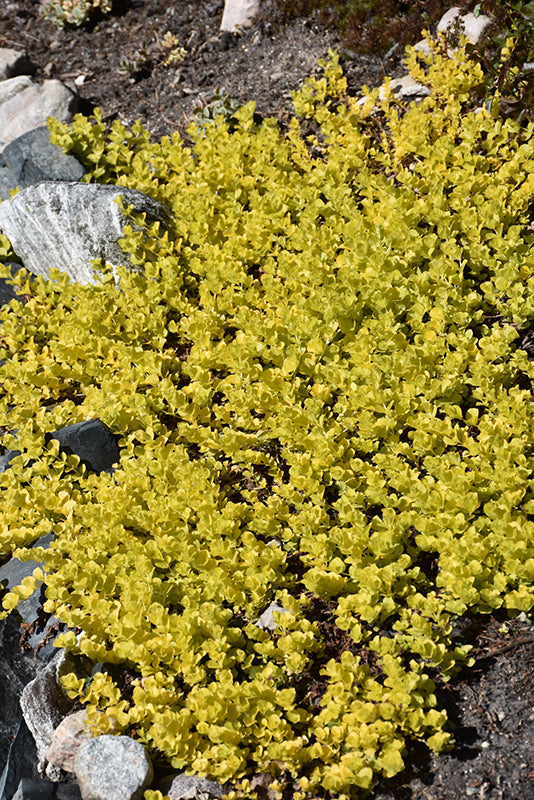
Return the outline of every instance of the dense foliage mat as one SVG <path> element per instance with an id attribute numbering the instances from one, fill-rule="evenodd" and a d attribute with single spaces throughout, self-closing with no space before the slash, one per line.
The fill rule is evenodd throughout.
<path id="1" fill-rule="evenodd" d="M 344 799 L 401 770 L 407 739 L 420 739 L 438 751 L 452 744 L 445 713 L 436 704 L 436 681 L 449 680 L 470 658 L 456 619 L 503 608 L 514 614 L 534 606 L 533 417 L 528 333 L 534 321 L 534 255 L 529 213 L 534 191 L 534 131 L 473 102 L 482 71 L 460 51 L 451 59 L 439 43 L 429 55 L 411 53 L 410 72 L 433 92 L 421 102 L 403 106 L 386 87 L 362 104 L 347 95 L 336 56 L 294 96 L 296 116 L 285 133 L 272 119 L 255 125 L 252 104 L 189 130 L 195 145 L 188 149 L 177 135 L 154 144 L 146 130 L 77 117 L 71 128 L 52 122 L 55 139 L 89 165 L 87 180 L 135 187 L 170 206 L 174 230 L 131 226 L 122 243 L 134 266 L 120 269 L 120 280 L 103 264 L 97 286 L 79 286 L 55 271 L 49 281 L 19 272 L 15 281 L 24 297 L 1 312 L 0 410 L 12 433 L 3 442 L 21 452 L 0 479 L 2 494 L 1 553 L 42 559 L 45 565 L 2 600 L 6 614 L 43 582 L 47 609 L 69 626 L 59 644 L 111 666 L 88 680 L 69 675 L 66 688 L 85 703 L 95 731 L 131 732 L 173 767 L 209 774 L 246 795 L 251 774 L 270 773 L 297 798 L 326 791 Z M 113 474 L 89 472 L 45 434 L 63 426 L 97 416 L 120 438 L 121 460 Z M 273 600 L 283 607 L 274 633 L 253 624 Z M 48 550 L 27 548 L 51 529 L 56 535 Z"/>

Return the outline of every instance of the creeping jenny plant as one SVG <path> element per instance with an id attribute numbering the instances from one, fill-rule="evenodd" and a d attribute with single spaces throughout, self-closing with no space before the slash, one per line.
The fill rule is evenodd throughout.
<path id="1" fill-rule="evenodd" d="M 3 443 L 22 452 L 0 478 L 3 492 L 0 552 L 30 558 L 29 546 L 44 532 L 56 534 L 50 548 L 30 551 L 44 566 L 2 599 L 6 613 L 43 582 L 46 587 L 46 609 L 67 624 L 58 644 L 100 662 L 123 665 L 130 677 L 126 690 L 105 670 L 88 682 L 72 674 L 64 681 L 69 693 L 86 704 L 95 732 L 130 732 L 176 769 L 192 770 L 235 785 L 236 796 L 249 796 L 251 774 L 269 773 L 298 797 L 328 793 L 343 800 L 402 769 L 406 742 L 417 739 L 440 751 L 452 743 L 434 685 L 470 661 L 454 622 L 461 615 L 529 611 L 534 603 L 533 419 L 530 387 L 534 368 L 520 342 L 534 320 L 534 253 L 528 213 L 534 189 L 533 129 L 473 106 L 470 97 L 483 76 L 462 52 L 449 59 L 436 48 L 430 56 L 410 54 L 411 72 L 433 90 L 421 103 L 405 106 L 388 92 L 361 105 L 348 95 L 336 57 L 294 97 L 297 116 L 284 134 L 273 119 L 254 124 L 252 103 L 234 113 L 231 132 L 223 116 L 191 132 L 191 150 L 176 135 L 153 144 L 146 130 L 77 117 L 70 128 L 52 121 L 53 138 L 89 166 L 88 180 L 137 188 L 172 207 L 173 231 L 127 229 L 122 244 L 135 267 L 122 270 L 119 286 L 104 266 L 98 286 L 72 285 L 58 272 L 48 281 L 19 272 L 15 280 L 27 303 L 13 301 L 1 316 L 0 408 L 10 430 Z M 92 474 L 44 436 L 59 427 L 96 416 L 121 438 L 122 457 L 113 474 Z M 287 609 L 273 634 L 253 624 L 273 600 Z M 317 134 L 304 138 L 298 117 L 311 119 Z"/>

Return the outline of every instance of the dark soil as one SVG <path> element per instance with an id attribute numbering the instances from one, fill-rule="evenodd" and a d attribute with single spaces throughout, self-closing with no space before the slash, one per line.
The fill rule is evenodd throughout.
<path id="1" fill-rule="evenodd" d="M 241 35 L 219 34 L 224 0 L 130 0 L 119 0 L 112 15 L 81 28 L 60 29 L 41 18 L 38 0 L 3 1 L 0 8 L 0 47 L 24 48 L 37 67 L 35 79 L 56 78 L 71 85 L 76 81 L 85 114 L 98 105 L 107 120 L 118 119 L 128 126 L 138 119 L 157 137 L 184 129 L 192 111 L 207 104 L 219 92 L 243 103 L 254 99 L 258 114 L 286 118 L 291 110 L 291 91 L 300 87 L 305 77 L 317 70 L 317 62 L 332 48 L 345 50 L 344 67 L 351 87 L 355 92 L 362 84 L 377 85 L 387 72 L 398 67 L 399 56 L 393 56 L 386 62 L 379 56 L 359 55 L 345 49 L 335 31 L 324 26 L 314 14 L 285 24 L 274 0 L 262 0 L 262 14 L 257 24 Z M 183 62 L 166 65 L 172 48 L 166 47 L 165 34 L 173 35 L 186 52 Z"/>
<path id="2" fill-rule="evenodd" d="M 286 121 L 291 113 L 291 91 L 300 87 L 305 77 L 317 70 L 317 61 L 333 47 L 342 53 L 350 91 L 357 92 L 362 84 L 375 85 L 386 75 L 399 74 L 401 55 L 398 51 L 388 58 L 359 54 L 345 49 L 338 35 L 312 14 L 289 22 L 283 19 L 274 0 L 262 0 L 262 17 L 242 35 L 218 34 L 224 0 L 131 0 L 119 0 L 113 14 L 86 27 L 60 30 L 40 17 L 38 0 L 2 0 L 0 7 L 0 46 L 26 50 L 36 66 L 35 79 L 56 78 L 79 87 L 84 114 L 98 105 L 108 121 L 118 119 L 128 126 L 139 118 L 157 139 L 178 130 L 183 133 L 194 109 L 205 107 L 217 93 L 245 102 L 254 99 L 258 114 Z M 434 756 L 424 747 L 416 744 L 407 756 L 408 767 L 402 775 L 375 788 L 373 800 L 534 800 L 534 627 L 528 619 L 509 621 L 492 617 L 480 621 L 467 632 L 475 648 L 477 666 L 461 675 L 454 685 L 440 687 L 440 701 L 447 709 L 458 746 L 451 753 Z M 186 51 L 183 62 L 165 65 L 170 52 L 163 39 L 169 32 Z"/>
<path id="3" fill-rule="evenodd" d="M 408 770 L 391 782 L 386 782 L 372 794 L 372 800 L 517 800 L 532 800 L 534 796 L 534 626 L 526 619 L 511 622 L 504 617 L 478 620 L 469 638 L 473 641 L 476 664 L 460 676 L 453 685 L 443 687 L 438 693 L 439 702 L 448 710 L 450 727 L 456 737 L 456 747 L 450 754 L 431 755 L 427 748 L 419 746 L 411 749 Z"/>

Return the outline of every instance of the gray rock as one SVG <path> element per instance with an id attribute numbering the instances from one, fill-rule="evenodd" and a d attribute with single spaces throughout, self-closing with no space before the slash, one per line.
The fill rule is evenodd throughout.
<path id="1" fill-rule="evenodd" d="M 33 84 L 22 90 L 0 105 L 0 148 L 31 130 L 45 125 L 48 117 L 52 116 L 63 122 L 70 122 L 79 105 L 79 97 L 73 91 L 57 80 L 48 80 L 41 84 Z"/>
<path id="2" fill-rule="evenodd" d="M 10 462 L 17 456 L 20 455 L 20 451 L 8 450 L 0 457 L 0 473 L 5 472 L 9 467 Z"/>
<path id="3" fill-rule="evenodd" d="M 52 741 L 54 732 L 61 721 L 68 713 L 73 705 L 65 693 L 60 682 L 61 677 L 70 672 L 75 672 L 79 674 L 87 669 L 87 660 L 60 650 L 47 666 L 43 668 L 31 682 L 26 685 L 21 695 L 20 704 L 24 719 L 35 740 L 39 762 L 39 770 L 42 775 L 53 781 L 59 781 L 64 779 L 64 773 L 57 767 L 46 763 L 46 755 Z"/>
<path id="4" fill-rule="evenodd" d="M 278 623 L 274 619 L 274 612 L 285 613 L 289 613 L 287 609 L 274 602 L 272 602 L 255 623 L 258 628 L 274 632 L 278 627 Z"/>
<path id="5" fill-rule="evenodd" d="M 68 454 L 75 454 L 90 469 L 98 473 L 105 471 L 111 472 L 114 465 L 120 461 L 120 450 L 118 446 L 118 437 L 111 433 L 109 429 L 98 419 L 93 419 L 67 426 L 45 436 L 45 440 L 56 439 L 60 444 L 60 449 Z"/>
<path id="6" fill-rule="evenodd" d="M 34 678 L 38 668 L 37 663 L 20 646 L 19 642 L 21 633 L 19 624 L 13 615 L 0 622 L 0 800 L 11 799 L 22 777 L 32 777 L 37 775 L 37 759 L 34 741 L 24 722 L 20 706 L 20 697 L 25 685 Z"/>
<path id="7" fill-rule="evenodd" d="M 24 721 L 21 718 L 11 743 L 3 771 L 0 777 L 0 800 L 11 800 L 15 794 L 23 778 L 38 778 L 37 769 L 37 753 L 34 740 Z"/>
<path id="8" fill-rule="evenodd" d="M 48 128 L 44 126 L 28 132 L 7 145 L 0 156 L 0 200 L 8 199 L 10 195 L 9 190 L 17 188 L 22 189 L 43 181 L 79 181 L 85 173 L 85 169 L 75 157 L 65 154 L 59 146 L 51 143 Z"/>
<path id="9" fill-rule="evenodd" d="M 6 80 L 0 81 L 0 105 L 9 100 L 19 92 L 34 84 L 32 80 L 28 75 L 24 75 L 15 77 Z"/>
<path id="10" fill-rule="evenodd" d="M 14 49 L 6 48 L 0 48 L 0 82 L 18 75 L 25 74 L 30 74 L 35 71 L 35 67 L 28 58 L 25 53 Z"/>
<path id="11" fill-rule="evenodd" d="M 82 800 L 81 793 L 77 784 L 75 783 L 62 783 L 56 785 L 56 800 Z"/>
<path id="12" fill-rule="evenodd" d="M 17 790 L 12 799 L 13 800 L 53 800 L 55 793 L 55 784 L 49 781 L 37 778 L 23 778 L 20 782 Z"/>
<path id="13" fill-rule="evenodd" d="M 144 792 L 150 785 L 153 777 L 153 768 L 143 746 L 138 742 L 126 736 L 102 735 L 82 742 L 74 758 L 74 769 L 83 800 L 141 800 Z"/>
<path id="14" fill-rule="evenodd" d="M 55 617 L 45 617 L 44 622 L 40 616 L 40 614 L 44 600 L 42 586 L 17 607 L 17 619 L 34 629 L 25 640 L 27 648 L 33 652 L 41 662 L 48 662 L 57 652 L 53 645 L 54 636 L 50 636 L 51 627 L 58 621 Z M 23 562 L 16 558 L 12 558 L 0 567 L 0 584 L 8 590 L 20 584 L 25 577 L 31 576 L 34 570 L 42 564 L 33 560 Z M 48 534 L 39 538 L 33 546 L 47 547 L 53 539 L 53 534 Z"/>
<path id="15" fill-rule="evenodd" d="M 0 152 L 0 201 L 10 197 L 10 189 L 16 186 L 16 175 L 5 163 Z"/>
<path id="16" fill-rule="evenodd" d="M 21 582 L 26 577 L 32 575 L 33 571 L 42 564 L 32 560 L 24 562 L 16 558 L 12 558 L 0 567 L 0 582 L 6 589 L 10 590 Z M 53 539 L 53 534 L 48 534 L 41 537 L 32 546 L 47 547 Z"/>
<path id="17" fill-rule="evenodd" d="M 83 741 L 92 737 L 91 729 L 85 723 L 87 711 L 83 710 L 66 716 L 55 730 L 53 736 L 52 741 L 46 755 L 46 760 L 50 763 L 68 772 L 74 773 L 74 762 L 75 756 L 82 742 Z"/>
<path id="18" fill-rule="evenodd" d="M 99 473 L 105 471 L 111 473 L 114 465 L 120 460 L 120 450 L 118 446 L 118 437 L 111 433 L 107 427 L 98 419 L 93 419 L 67 426 L 52 433 L 45 434 L 45 441 L 50 442 L 53 438 L 60 443 L 60 450 L 69 455 L 73 454 L 77 455 L 87 468 Z M 7 450 L 0 458 L 0 473 L 5 472 L 14 458 L 21 454 L 19 450 Z"/>
<path id="19" fill-rule="evenodd" d="M 170 213 L 167 208 L 143 193 L 122 187 L 68 182 L 43 182 L 19 192 L 16 196 L 0 204 L 0 230 L 8 237 L 14 250 L 30 272 L 47 277 L 52 266 L 65 273 L 74 281 L 84 284 L 95 282 L 95 273 L 91 265 L 92 260 L 101 258 L 113 266 L 129 264 L 129 258 L 120 248 L 117 241 L 122 237 L 125 218 L 116 200 L 121 195 L 126 205 L 133 205 L 134 213 L 145 213 L 149 221 L 157 220 L 166 225 L 170 222 Z"/>
<path id="20" fill-rule="evenodd" d="M 209 798 L 221 798 L 226 788 L 215 781 L 197 776 L 186 775 L 185 773 L 181 773 L 174 776 L 171 776 L 158 783 L 158 789 L 172 800 L 209 800 Z"/>

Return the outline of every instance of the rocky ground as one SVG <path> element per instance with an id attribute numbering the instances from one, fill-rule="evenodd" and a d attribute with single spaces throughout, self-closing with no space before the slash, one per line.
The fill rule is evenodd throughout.
<path id="1" fill-rule="evenodd" d="M 375 85 L 386 75 L 399 74 L 401 54 L 399 50 L 387 57 L 359 54 L 345 49 L 337 34 L 312 15 L 288 22 L 283 19 L 274 0 L 263 0 L 262 17 L 242 35 L 218 34 L 223 6 L 223 0 L 118 0 L 113 14 L 86 27 L 61 30 L 40 17 L 38 0 L 4 0 L 0 8 L 0 46 L 26 50 L 36 67 L 35 80 L 53 77 L 75 85 L 82 98 L 82 109 L 86 114 L 98 105 L 107 121 L 118 119 L 128 126 L 139 118 L 157 138 L 178 130 L 184 132 L 192 113 L 207 106 L 216 96 L 228 96 L 242 102 L 255 99 L 258 114 L 287 120 L 291 112 L 291 90 L 298 88 L 332 46 L 342 52 L 350 89 L 356 93 L 362 84 Z M 534 791 L 534 628 L 527 618 L 514 621 L 495 617 L 473 621 L 468 633 L 477 658 L 476 667 L 460 676 L 453 687 L 440 687 L 440 700 L 447 708 L 458 745 L 453 752 L 435 757 L 422 747 L 414 747 L 408 755 L 408 768 L 400 777 L 376 788 L 371 800 L 533 800 Z"/>

